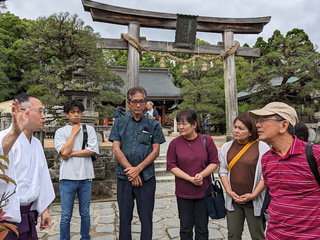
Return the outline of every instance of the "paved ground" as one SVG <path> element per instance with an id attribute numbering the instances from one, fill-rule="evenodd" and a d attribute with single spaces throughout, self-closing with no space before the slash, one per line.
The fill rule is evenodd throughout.
<path id="1" fill-rule="evenodd" d="M 157 184 L 155 207 L 153 218 L 154 226 L 153 239 L 169 240 L 179 240 L 179 220 L 177 210 L 176 198 L 174 194 L 174 182 L 162 182 Z M 96 201 L 91 204 L 91 230 L 90 232 L 92 240 L 110 240 L 117 239 L 119 230 L 118 217 L 118 207 L 115 199 L 110 199 L 106 201 Z M 51 208 L 52 222 L 52 226 L 50 229 L 38 232 L 39 239 L 46 240 L 58 240 L 60 235 L 59 232 L 59 226 L 61 211 L 60 204 L 53 204 Z M 226 229 L 226 220 L 209 220 L 209 239 L 226 239 L 227 230 Z M 71 232 L 72 240 L 80 240 L 80 217 L 78 211 L 78 204 L 75 204 L 74 209 L 74 215 L 71 222 Z M 135 208 L 134 217 L 132 224 L 132 233 L 133 239 L 140 239 L 140 222 Z M 251 239 L 246 226 L 245 228 L 243 240 L 247 240 Z"/>
<path id="2" fill-rule="evenodd" d="M 174 182 L 159 182 L 157 185 L 155 207 L 153 218 L 154 226 L 153 239 L 169 240 L 179 240 L 179 220 L 177 210 L 176 198 L 174 194 Z M 110 240 L 117 239 L 119 230 L 118 217 L 118 207 L 115 199 L 110 199 L 103 201 L 94 201 L 91 205 L 91 230 L 90 232 L 92 240 Z M 42 231 L 38 231 L 39 239 L 46 240 L 55 240 L 59 239 L 59 225 L 61 213 L 61 208 L 59 204 L 53 204 L 50 209 L 52 217 L 52 228 Z M 209 220 L 209 239 L 226 239 L 227 233 L 226 224 L 226 220 Z M 74 209 L 74 215 L 71 222 L 71 232 L 72 240 L 80 240 L 80 217 L 78 211 L 78 204 L 75 204 Z M 140 223 L 136 209 L 134 210 L 134 218 L 132 224 L 132 233 L 133 239 L 140 239 Z M 169 143 L 174 137 L 166 137 L 167 141 L 165 144 L 161 145 L 160 155 L 165 155 Z M 243 236 L 243 240 L 249 240 L 250 238 L 246 225 Z M 214 138 L 218 147 L 224 142 L 223 138 Z"/>

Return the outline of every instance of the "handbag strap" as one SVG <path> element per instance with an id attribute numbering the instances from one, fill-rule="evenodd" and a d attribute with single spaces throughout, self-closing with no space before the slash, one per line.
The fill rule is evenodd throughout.
<path id="1" fill-rule="evenodd" d="M 204 133 L 203 138 L 204 144 L 207 154 L 207 166 L 209 163 L 209 161 L 207 149 L 206 141 L 205 136 L 206 136 Z"/>
<path id="2" fill-rule="evenodd" d="M 207 154 L 207 167 L 209 164 L 209 157 L 207 149 L 206 140 L 205 136 L 206 136 L 204 133 L 203 138 L 204 144 Z M 211 174 L 207 177 L 208 179 L 209 184 L 211 182 L 210 175 L 212 175 L 212 180 L 214 180 L 214 176 L 213 173 Z"/>
<path id="3" fill-rule="evenodd" d="M 317 163 L 313 154 L 312 148 L 313 150 L 313 144 L 309 143 L 308 143 L 305 148 L 307 160 L 311 170 L 319 186 L 320 186 L 320 178 Z"/>
<path id="4" fill-rule="evenodd" d="M 82 149 L 85 149 L 85 145 L 87 144 L 88 140 L 88 135 L 86 125 L 82 125 L 83 135 L 83 140 Z"/>
<path id="5" fill-rule="evenodd" d="M 229 172 L 234 165 L 239 159 L 247 150 L 251 145 L 257 141 L 258 140 L 256 140 L 252 142 L 248 142 L 241 150 L 231 161 L 228 165 L 228 170 Z"/>

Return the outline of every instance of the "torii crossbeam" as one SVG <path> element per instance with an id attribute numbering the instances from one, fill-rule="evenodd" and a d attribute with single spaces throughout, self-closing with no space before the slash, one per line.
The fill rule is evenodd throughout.
<path id="1" fill-rule="evenodd" d="M 176 30 L 178 15 L 169 13 L 163 13 L 119 7 L 100 3 L 89 0 L 82 0 L 85 11 L 90 11 L 93 21 L 124 25 L 128 25 L 128 32 L 132 37 L 150 51 L 169 52 L 188 53 L 214 55 L 218 55 L 222 53 L 232 45 L 234 40 L 234 34 L 257 34 L 262 32 L 264 26 L 270 21 L 271 17 L 243 18 L 222 18 L 197 16 L 197 22 L 196 31 L 201 32 L 210 32 L 223 34 L 223 45 L 198 45 L 193 49 L 179 48 L 175 47 L 173 42 L 148 41 L 145 39 L 140 39 L 140 27 L 167 29 Z M 236 79 L 235 60 L 235 55 L 241 56 L 260 57 L 260 49 L 256 48 L 240 48 L 236 52 L 224 60 L 224 77 L 227 139 L 232 139 L 233 120 L 238 114 Z M 116 49 L 128 49 L 128 59 L 127 74 L 128 88 L 139 85 L 138 79 L 139 73 L 139 52 L 124 39 L 102 39 L 98 45 L 99 48 Z"/>

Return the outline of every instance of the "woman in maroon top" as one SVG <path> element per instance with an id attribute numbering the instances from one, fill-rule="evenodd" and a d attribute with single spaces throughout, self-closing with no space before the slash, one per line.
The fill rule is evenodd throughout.
<path id="1" fill-rule="evenodd" d="M 197 120 L 196 113 L 192 110 L 181 110 L 177 116 L 178 128 L 181 136 L 171 141 L 167 153 L 167 171 L 169 171 L 175 175 L 176 194 L 180 221 L 180 237 L 182 240 L 193 239 L 193 228 L 195 225 L 195 239 L 208 239 L 208 218 L 205 199 L 205 189 L 208 183 L 208 177 L 217 167 L 219 163 L 217 149 L 211 137 L 206 135 L 205 137 L 206 141 L 207 149 L 205 148 L 203 136 L 202 134 L 197 133 Z M 209 166 L 207 163 L 209 158 Z"/>

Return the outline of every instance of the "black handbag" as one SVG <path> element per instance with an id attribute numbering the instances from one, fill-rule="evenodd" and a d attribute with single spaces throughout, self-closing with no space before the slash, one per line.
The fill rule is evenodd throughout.
<path id="1" fill-rule="evenodd" d="M 88 135 L 86 125 L 83 125 L 83 142 L 82 149 L 85 149 L 85 146 L 88 142 Z M 93 162 L 97 160 L 97 156 L 93 154 L 94 155 L 90 155 Z"/>
<path id="2" fill-rule="evenodd" d="M 225 202 L 223 190 L 221 183 L 219 180 L 214 180 L 214 176 L 212 172 L 212 182 L 210 176 L 208 176 L 208 184 L 206 187 L 205 198 L 206 200 L 207 212 L 211 219 L 218 219 L 225 218 L 226 214 Z M 205 136 L 205 135 L 203 136 L 204 140 L 204 144 L 207 151 Z M 209 164 L 209 158 L 208 156 L 207 165 Z"/>
<path id="3" fill-rule="evenodd" d="M 214 182 L 209 182 L 209 183 L 206 188 L 206 202 L 208 215 L 209 215 L 211 219 L 218 219 L 225 218 L 226 215 L 225 202 L 223 191 L 221 184 L 219 180 L 215 180 Z M 209 189 L 211 189 L 211 194 L 208 193 Z"/>

